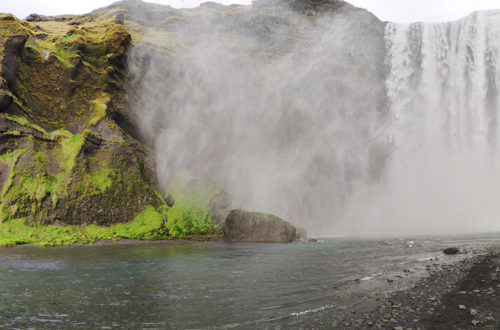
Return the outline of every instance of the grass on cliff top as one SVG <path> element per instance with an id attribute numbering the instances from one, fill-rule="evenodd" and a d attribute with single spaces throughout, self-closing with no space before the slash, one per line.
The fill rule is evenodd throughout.
<path id="1" fill-rule="evenodd" d="M 6 221 L 0 223 L 0 246 L 5 246 L 23 244 L 34 244 L 42 246 L 48 246 L 78 244 L 90 244 L 102 240 L 107 240 L 114 241 L 122 239 L 149 240 L 158 240 L 171 238 L 165 229 L 164 222 L 164 217 L 156 208 L 149 206 L 134 219 L 130 222 L 117 224 L 106 227 L 102 227 L 94 225 L 80 226 L 57 226 L 53 225 L 47 226 L 28 226 L 23 219 L 14 219 Z"/>

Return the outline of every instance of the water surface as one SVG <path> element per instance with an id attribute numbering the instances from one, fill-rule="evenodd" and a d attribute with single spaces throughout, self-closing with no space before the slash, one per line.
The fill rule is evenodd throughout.
<path id="1" fill-rule="evenodd" d="M 330 309 L 332 313 L 347 306 L 355 306 L 359 299 L 376 291 L 388 291 L 409 285 L 421 274 L 429 260 L 439 257 L 431 262 L 448 262 L 454 260 L 441 254 L 442 247 L 451 245 L 473 248 L 498 242 L 498 236 L 492 235 L 486 237 L 459 237 L 443 239 L 438 238 L 361 240 L 331 239 L 317 243 L 261 244 L 193 243 L 183 244 L 41 248 L 23 247 L 0 250 L 0 327 L 105 327 L 217 328 L 241 325 L 249 327 L 264 326 L 271 321 L 300 317 L 321 310 Z M 402 279 L 389 283 L 388 278 Z"/>

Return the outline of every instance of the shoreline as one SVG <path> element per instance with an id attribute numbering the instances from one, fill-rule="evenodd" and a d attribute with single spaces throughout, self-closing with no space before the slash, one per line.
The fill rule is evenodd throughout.
<path id="1" fill-rule="evenodd" d="M 48 245 L 41 245 L 32 243 L 26 244 L 6 245 L 0 246 L 0 249 L 7 249 L 19 247 L 51 248 L 66 247 L 92 247 L 115 246 L 140 245 L 178 245 L 192 243 L 224 242 L 224 240 L 217 235 L 203 235 L 201 236 L 196 236 L 179 239 L 148 240 L 122 239 L 114 241 L 110 240 L 102 240 L 91 243 L 85 244 L 78 243 L 70 244 Z"/>
<path id="2" fill-rule="evenodd" d="M 466 329 L 473 328 L 500 329 L 500 246 L 484 247 L 484 249 L 467 258 L 457 260 L 451 263 L 430 263 L 426 268 L 427 274 L 407 288 L 397 289 L 393 291 L 380 291 L 375 294 L 367 296 L 360 296 L 357 303 L 341 308 L 335 308 L 277 322 L 282 327 L 352 329 L 393 329 L 397 330 L 412 329 Z"/>

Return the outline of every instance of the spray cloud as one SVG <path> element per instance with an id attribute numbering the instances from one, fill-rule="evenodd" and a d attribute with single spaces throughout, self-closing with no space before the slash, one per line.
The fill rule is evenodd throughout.
<path id="1" fill-rule="evenodd" d="M 140 44 L 133 48 L 129 61 L 135 94 L 139 96 L 134 104 L 145 139 L 154 146 L 160 183 L 166 187 L 177 172 L 188 170 L 201 177 L 209 178 L 231 196 L 235 206 L 257 211 L 273 213 L 318 235 L 420 233 L 492 229 L 500 180 L 493 151 L 496 147 L 496 84 L 497 47 L 492 41 L 471 45 L 465 31 L 494 34 L 492 28 L 480 23 L 484 18 L 473 16 L 456 23 L 399 25 L 382 23 L 369 13 L 342 2 L 258 1 L 251 6 L 226 7 L 212 4 L 189 10 L 176 10 L 153 29 L 147 39 L 162 39 L 167 46 L 161 48 Z"/>

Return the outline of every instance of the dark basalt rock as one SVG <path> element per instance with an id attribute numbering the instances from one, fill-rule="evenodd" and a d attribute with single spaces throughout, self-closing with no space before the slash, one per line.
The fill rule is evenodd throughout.
<path id="1" fill-rule="evenodd" d="M 242 210 L 232 210 L 222 224 L 224 239 L 231 242 L 291 242 L 295 240 L 296 234 L 296 228 L 292 225 L 280 218 L 273 215 L 253 212 L 249 212 Z"/>
<path id="2" fill-rule="evenodd" d="M 7 91 L 0 89 L 0 112 L 7 108 L 10 104 L 12 100 L 11 96 L 9 95 Z"/>
<path id="3" fill-rule="evenodd" d="M 166 203 L 168 207 L 173 207 L 175 202 L 174 198 L 170 195 L 169 194 L 166 198 Z"/>
<path id="4" fill-rule="evenodd" d="M 443 250 L 443 253 L 449 255 L 454 255 L 459 253 L 460 252 L 458 248 L 454 247 L 449 247 L 451 248 L 447 248 Z"/>
<path id="5" fill-rule="evenodd" d="M 13 36 L 7 38 L 3 47 L 3 59 L 1 63 L 1 73 L 2 77 L 6 80 L 7 85 L 10 87 L 14 87 L 18 74 L 19 64 L 18 59 L 22 54 L 25 45 L 28 38 L 27 34 L 22 34 Z"/>

